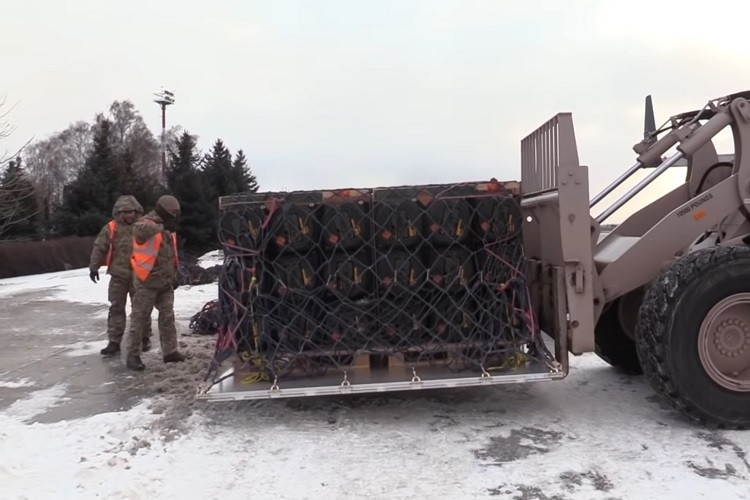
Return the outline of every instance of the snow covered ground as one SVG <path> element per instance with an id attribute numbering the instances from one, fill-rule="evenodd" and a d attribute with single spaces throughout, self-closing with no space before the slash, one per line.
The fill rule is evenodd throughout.
<path id="1" fill-rule="evenodd" d="M 145 373 L 128 373 L 120 359 L 102 359 L 97 350 L 105 345 L 107 279 L 93 285 L 83 269 L 0 281 L 0 494 L 0 498 L 257 498 L 397 498 L 620 499 L 689 498 L 733 499 L 750 498 L 750 432 L 704 430 L 657 403 L 644 378 L 622 376 L 592 355 L 572 359 L 571 374 L 563 381 L 523 385 L 236 403 L 194 402 L 195 390 L 205 374 L 213 349 L 212 338 L 190 334 L 189 318 L 216 295 L 216 284 L 179 288 L 176 293 L 176 310 L 181 349 L 192 357 L 184 364 L 163 365 L 158 347 L 144 356 Z"/>

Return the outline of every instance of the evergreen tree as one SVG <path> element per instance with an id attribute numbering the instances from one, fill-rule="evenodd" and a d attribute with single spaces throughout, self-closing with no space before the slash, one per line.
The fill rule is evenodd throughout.
<path id="1" fill-rule="evenodd" d="M 73 182 L 64 189 L 62 206 L 59 211 L 59 225 L 58 230 L 62 236 L 69 235 L 88 236 L 97 234 L 101 228 L 111 217 L 111 210 L 119 190 L 117 184 L 122 179 L 118 171 L 118 160 L 113 151 L 110 140 L 110 124 L 108 120 L 102 118 L 95 129 L 93 147 L 84 165 Z"/>
<path id="2" fill-rule="evenodd" d="M 86 236 L 95 235 L 112 216 L 112 208 L 117 198 L 123 195 L 133 195 L 145 207 L 152 205 L 161 191 L 154 174 L 145 171 L 140 163 L 138 148 L 123 146 L 119 141 L 117 133 L 113 132 L 112 123 L 100 115 L 94 129 L 93 145 L 83 167 L 70 185 L 64 189 L 62 206 L 58 210 L 58 232 L 62 235 L 73 235 Z"/>
<path id="3" fill-rule="evenodd" d="M 247 165 L 247 161 L 243 151 L 240 149 L 235 156 L 232 166 L 232 176 L 237 192 L 257 192 L 259 188 L 256 177 L 252 173 L 251 168 Z"/>
<path id="4" fill-rule="evenodd" d="M 182 215 L 180 219 L 177 232 L 181 247 L 188 253 L 199 255 L 208 251 L 218 248 L 217 225 L 217 209 L 213 190 L 206 184 L 204 175 L 198 168 L 200 158 L 196 150 L 196 138 L 184 131 L 174 149 L 170 151 L 167 178 L 169 192 L 180 201 Z"/>
<path id="5" fill-rule="evenodd" d="M 36 194 L 35 186 L 23 169 L 21 157 L 19 156 L 14 159 L 10 160 L 0 182 L 0 238 L 4 240 L 26 239 L 36 237 L 38 233 Z"/>
<path id="6" fill-rule="evenodd" d="M 137 163 L 136 156 L 132 150 L 128 149 L 117 155 L 117 160 L 119 164 L 117 168 L 118 177 L 117 184 L 117 188 L 118 196 L 127 194 L 135 196 L 138 201 L 144 208 L 154 206 L 156 201 L 161 194 L 164 194 L 164 188 L 157 181 L 158 171 L 154 171 L 143 173 L 139 173 L 139 167 Z M 161 163 L 154 163 L 154 169 L 155 167 Z"/>
<path id="7" fill-rule="evenodd" d="M 203 170 L 204 178 L 213 191 L 212 196 L 218 197 L 237 192 L 238 188 L 233 173 L 233 168 L 231 154 L 224 145 L 221 139 L 217 139 L 211 152 L 205 156 Z"/>

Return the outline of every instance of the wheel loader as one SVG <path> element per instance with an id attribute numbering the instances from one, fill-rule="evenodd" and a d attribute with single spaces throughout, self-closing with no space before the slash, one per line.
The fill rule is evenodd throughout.
<path id="1" fill-rule="evenodd" d="M 743 154 L 750 145 L 750 91 L 710 100 L 702 108 L 672 116 L 658 129 L 652 125 L 633 149 L 637 156 L 635 164 L 597 195 L 590 198 L 588 168 L 580 164 L 571 113 L 559 113 L 521 140 L 521 181 L 491 181 L 288 192 L 244 193 L 220 198 L 220 235 L 225 257 L 219 288 L 221 325 L 217 334 L 216 354 L 197 398 L 212 401 L 352 394 L 562 380 L 568 373 L 570 356 L 593 352 L 615 368 L 645 376 L 655 391 L 685 415 L 705 425 L 736 429 L 750 425 L 750 159 Z M 687 166 L 685 181 L 604 231 L 604 223 L 665 171 L 680 164 Z M 611 205 L 597 211 L 599 204 L 638 171 L 647 174 Z M 734 138 L 734 154 L 718 156 L 715 145 L 716 135 L 727 128 Z M 220 373 L 225 360 L 233 366 Z"/>

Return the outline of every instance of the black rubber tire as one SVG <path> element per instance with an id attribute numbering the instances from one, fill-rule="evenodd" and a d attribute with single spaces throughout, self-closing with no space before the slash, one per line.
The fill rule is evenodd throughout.
<path id="1" fill-rule="evenodd" d="M 638 321 L 636 347 L 646 378 L 657 393 L 667 402 L 691 419 L 709 427 L 740 429 L 750 427 L 750 392 L 731 391 L 716 384 L 705 371 L 699 358 L 698 339 L 701 323 L 712 307 L 727 296 L 750 291 L 750 248 L 742 246 L 718 247 L 695 252 L 680 258 L 661 274 L 648 290 L 641 305 Z"/>
<path id="2" fill-rule="evenodd" d="M 624 373 L 631 375 L 639 375 L 643 372 L 638 356 L 635 342 L 626 334 L 620 323 L 618 312 L 617 298 L 601 315 L 595 327 L 595 352 L 599 358 Z"/>

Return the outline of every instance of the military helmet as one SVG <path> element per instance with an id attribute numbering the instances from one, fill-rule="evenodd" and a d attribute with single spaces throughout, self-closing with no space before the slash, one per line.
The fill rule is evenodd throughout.
<path id="1" fill-rule="evenodd" d="M 175 219 L 179 218 L 181 211 L 180 205 L 177 199 L 170 195 L 163 195 L 158 199 L 154 210 L 164 219 L 170 218 Z"/>

